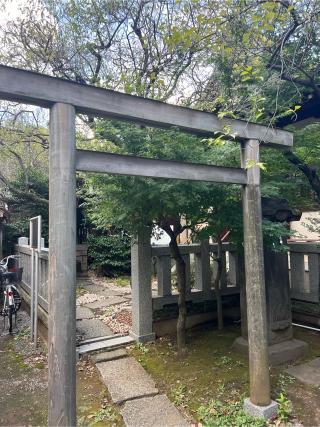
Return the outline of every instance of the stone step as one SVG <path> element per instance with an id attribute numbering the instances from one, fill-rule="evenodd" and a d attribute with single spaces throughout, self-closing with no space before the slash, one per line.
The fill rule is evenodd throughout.
<path id="1" fill-rule="evenodd" d="M 114 350 L 108 350 L 103 352 L 91 354 L 90 358 L 94 364 L 95 363 L 107 362 L 107 361 L 119 359 L 124 357 L 128 357 L 128 355 L 125 349 L 123 348 L 118 348 Z"/>
<path id="2" fill-rule="evenodd" d="M 134 342 L 135 341 L 132 337 L 128 336 L 120 336 L 118 337 L 111 337 L 101 341 L 93 342 L 86 344 L 82 344 L 81 342 L 78 348 L 79 352 L 80 355 L 101 350 L 114 350 L 114 349 L 126 346 Z"/>
<path id="3" fill-rule="evenodd" d="M 101 336 L 84 340 L 77 344 L 78 346 L 82 345 L 89 344 L 101 341 L 103 341 L 119 337 L 126 336 L 125 334 L 113 334 L 115 335 L 111 335 Z"/>

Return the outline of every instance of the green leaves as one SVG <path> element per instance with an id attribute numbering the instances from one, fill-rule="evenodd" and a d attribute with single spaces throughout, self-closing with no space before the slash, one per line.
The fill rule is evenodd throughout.
<path id="1" fill-rule="evenodd" d="M 256 162 L 253 160 L 247 160 L 245 167 L 247 169 L 249 169 L 255 166 L 256 166 L 265 171 L 267 170 L 266 163 L 260 162 Z"/>
<path id="2" fill-rule="evenodd" d="M 218 400 L 212 400 L 206 405 L 199 406 L 197 413 L 198 417 L 203 423 L 204 427 L 223 427 L 227 426 L 234 427 L 245 427 L 249 426 L 256 427 L 265 427 L 267 424 L 264 419 L 250 416 L 246 414 L 243 409 L 243 401 L 234 401 L 222 402 Z"/>
<path id="3" fill-rule="evenodd" d="M 228 210 L 228 203 L 233 205 L 234 200 L 239 200 L 240 192 L 237 187 L 216 185 L 203 182 L 132 177 L 106 176 L 93 174 L 86 176 L 85 186 L 81 195 L 86 199 L 85 207 L 89 218 L 97 228 L 102 229 L 115 225 L 127 230 L 133 234 L 142 225 L 148 225 L 166 223 L 172 224 L 173 219 L 179 221 L 182 217 L 186 218 L 186 225 L 196 233 L 195 225 L 207 221 L 209 213 L 215 218 L 216 224 L 223 224 L 222 215 L 229 215 L 222 210 Z M 115 150 L 125 153 L 156 158 L 170 159 L 178 161 L 234 165 L 236 157 L 239 163 L 239 144 L 230 142 L 228 147 L 224 146 L 210 145 L 205 141 L 193 136 L 174 131 L 166 131 L 106 121 L 97 123 L 99 134 L 114 140 L 116 144 Z M 239 203 L 237 212 L 241 211 Z"/>
<path id="4" fill-rule="evenodd" d="M 96 230 L 92 230 L 88 238 L 89 249 L 88 250 L 89 261 L 93 269 L 102 272 L 107 275 L 117 275 L 130 272 L 131 259 L 130 256 L 131 240 L 130 236 L 121 229 L 117 230 L 113 229 L 108 231 Z"/>

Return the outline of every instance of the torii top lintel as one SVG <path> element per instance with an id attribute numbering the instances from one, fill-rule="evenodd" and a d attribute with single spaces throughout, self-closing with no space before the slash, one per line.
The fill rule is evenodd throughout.
<path id="1" fill-rule="evenodd" d="M 293 136 L 290 132 L 236 119 L 220 119 L 215 114 L 169 104 L 163 102 L 126 94 L 115 91 L 77 83 L 70 81 L 33 72 L 0 65 L 0 99 L 36 105 L 49 108 L 55 103 L 64 103 L 74 105 L 77 113 L 121 119 L 164 128 L 173 127 L 196 134 L 211 136 L 216 132 L 224 132 L 226 126 L 230 127 L 230 132 L 240 139 L 256 139 L 262 143 L 278 147 L 291 147 L 293 143 Z"/>

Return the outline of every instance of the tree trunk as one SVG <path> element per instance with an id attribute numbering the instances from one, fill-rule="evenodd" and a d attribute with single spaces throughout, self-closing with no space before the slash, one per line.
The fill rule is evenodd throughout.
<path id="1" fill-rule="evenodd" d="M 186 352 L 186 321 L 187 317 L 186 298 L 186 265 L 184 260 L 181 255 L 180 250 L 175 238 L 171 237 L 170 245 L 171 255 L 176 260 L 177 279 L 179 295 L 178 298 L 178 306 L 179 312 L 177 324 L 177 343 L 178 355 L 183 356 Z"/>
<path id="2" fill-rule="evenodd" d="M 220 289 L 221 288 L 220 284 L 221 280 L 223 263 L 222 262 L 222 242 L 220 238 L 221 237 L 218 237 L 217 242 L 217 249 L 218 249 L 216 261 L 217 263 L 217 272 L 216 276 L 214 280 L 214 287 L 216 296 L 217 306 L 218 330 L 222 330 L 223 328 L 223 318 L 222 301 Z"/>
<path id="3" fill-rule="evenodd" d="M 301 159 L 291 151 L 288 150 L 283 152 L 284 156 L 286 157 L 288 161 L 297 167 L 306 177 L 307 178 L 312 189 L 316 194 L 317 200 L 320 204 L 320 179 L 315 168 L 309 166 Z"/>

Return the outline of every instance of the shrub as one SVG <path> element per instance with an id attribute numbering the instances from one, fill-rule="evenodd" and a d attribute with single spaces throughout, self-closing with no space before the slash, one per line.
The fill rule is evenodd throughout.
<path id="1" fill-rule="evenodd" d="M 114 231 L 102 232 L 98 230 L 93 230 L 88 237 L 88 242 L 89 246 L 88 253 L 89 266 L 99 274 L 103 274 L 109 276 L 116 276 L 122 274 L 126 274 L 130 273 L 131 265 L 130 253 L 131 243 L 131 239 L 129 235 L 122 231 Z"/>

